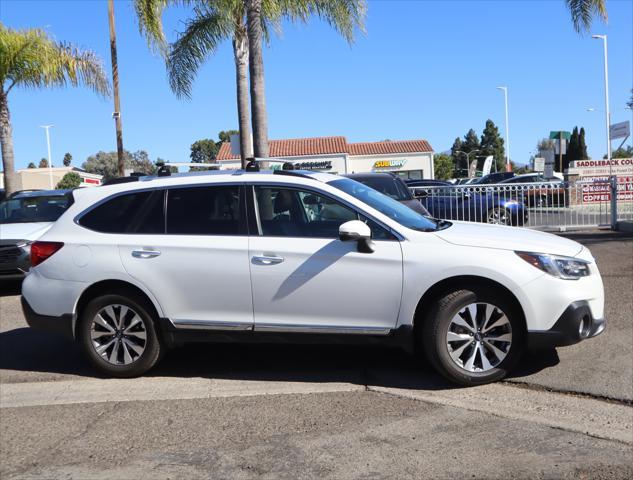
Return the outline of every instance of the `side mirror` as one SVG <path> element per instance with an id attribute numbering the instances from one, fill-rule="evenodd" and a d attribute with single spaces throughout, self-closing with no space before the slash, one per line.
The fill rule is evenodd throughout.
<path id="1" fill-rule="evenodd" d="M 358 244 L 358 251 L 362 253 L 372 253 L 374 250 L 373 244 L 371 240 L 371 231 L 369 226 L 360 220 L 351 220 L 340 225 L 339 230 L 339 239 L 342 241 L 356 241 Z"/>

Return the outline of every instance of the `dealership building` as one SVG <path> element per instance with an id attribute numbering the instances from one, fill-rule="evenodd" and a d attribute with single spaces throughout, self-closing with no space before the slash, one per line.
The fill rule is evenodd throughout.
<path id="1" fill-rule="evenodd" d="M 332 173 L 393 172 L 404 178 L 419 179 L 434 179 L 433 158 L 434 153 L 430 144 L 425 140 L 407 140 L 354 143 L 348 143 L 344 136 L 295 139 L 269 140 L 269 156 L 292 162 L 296 168 Z M 226 142 L 222 144 L 217 156 L 222 169 L 240 169 L 240 156 L 231 147 L 231 143 Z"/>
<path id="2" fill-rule="evenodd" d="M 60 180 L 68 173 L 73 172 L 79 175 L 81 179 L 80 187 L 100 186 L 102 182 L 102 175 L 89 173 L 84 170 L 77 167 L 54 167 L 52 168 L 33 168 L 21 169 L 16 171 L 17 187 L 18 190 L 32 190 L 30 189 L 43 190 L 50 189 L 54 189 Z M 0 175 L 0 188 L 4 188 L 4 175 Z"/>

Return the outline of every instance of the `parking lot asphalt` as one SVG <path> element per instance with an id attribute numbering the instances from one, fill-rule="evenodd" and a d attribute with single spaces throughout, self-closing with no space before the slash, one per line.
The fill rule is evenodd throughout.
<path id="1" fill-rule="evenodd" d="M 633 237 L 595 234 L 573 236 L 592 250 L 605 282 L 608 328 L 603 335 L 575 346 L 528 354 L 512 377 L 502 384 L 473 389 L 455 389 L 433 373 L 430 367 L 399 351 L 382 348 L 215 345 L 196 345 L 174 350 L 145 378 L 118 383 L 103 379 L 87 365 L 77 347 L 66 340 L 27 329 L 19 307 L 19 284 L 0 284 L 0 418 L 0 478 L 310 478 L 629 478 L 633 475 Z"/>

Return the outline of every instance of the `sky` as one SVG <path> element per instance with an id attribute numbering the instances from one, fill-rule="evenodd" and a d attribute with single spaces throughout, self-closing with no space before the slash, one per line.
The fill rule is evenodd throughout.
<path id="1" fill-rule="evenodd" d="M 589 35 L 576 34 L 563 0 L 462 0 L 369 0 L 365 34 L 359 33 L 351 46 L 325 23 L 313 19 L 307 24 L 285 24 L 281 36 L 272 39 L 264 54 L 270 139 L 343 135 L 351 142 L 426 138 L 437 152 L 449 150 L 455 138 L 473 128 L 480 135 L 488 117 L 494 121 L 505 136 L 503 93 L 494 87 L 508 86 L 510 156 L 516 163 L 527 163 L 539 140 L 554 130 L 570 130 L 584 125 L 590 157 L 601 158 L 606 151 L 602 41 L 591 39 L 592 32 L 609 35 L 609 88 L 613 123 L 632 119 L 632 111 L 625 108 L 633 87 L 633 0 L 608 0 L 609 22 L 596 21 Z M 151 51 L 139 33 L 131 1 L 115 1 L 124 147 L 129 151 L 146 150 L 152 159 L 159 157 L 171 161 L 188 161 L 191 143 L 202 138 L 217 138 L 218 131 L 237 128 L 234 63 L 230 41 L 226 43 L 200 68 L 190 100 L 179 99 L 170 91 L 162 59 Z M 77 167 L 92 153 L 116 150 L 112 100 L 100 98 L 87 89 L 13 90 L 9 97 L 17 169 L 48 156 L 43 125 L 50 124 L 53 165 L 61 165 L 64 153 L 70 152 Z M 13 29 L 42 28 L 55 38 L 95 51 L 102 59 L 107 73 L 111 73 L 106 0 L 0 0 L 0 21 Z M 189 11 L 179 8 L 168 10 L 164 17 L 168 38 L 174 39 Z"/>

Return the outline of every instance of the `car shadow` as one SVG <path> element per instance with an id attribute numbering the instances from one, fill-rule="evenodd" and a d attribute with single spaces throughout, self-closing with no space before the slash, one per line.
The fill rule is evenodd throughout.
<path id="1" fill-rule="evenodd" d="M 0 297 L 20 295 L 23 278 L 12 278 L 10 279 L 0 279 Z"/>
<path id="2" fill-rule="evenodd" d="M 350 383 L 361 385 L 423 390 L 440 390 L 458 388 L 438 375 L 426 361 L 397 349 L 373 346 L 315 345 L 211 344 L 191 344 L 169 351 L 157 366 L 145 375 L 156 377 L 194 377 L 214 379 L 281 382 L 290 381 L 313 383 Z M 106 378 L 88 364 L 77 344 L 63 337 L 26 328 L 0 332 L 0 369 L 18 371 L 73 375 L 94 378 Z M 560 362 L 554 349 L 548 351 L 528 353 L 509 378 L 524 377 L 556 365 Z"/>

